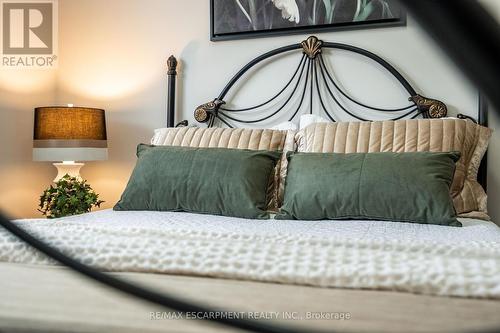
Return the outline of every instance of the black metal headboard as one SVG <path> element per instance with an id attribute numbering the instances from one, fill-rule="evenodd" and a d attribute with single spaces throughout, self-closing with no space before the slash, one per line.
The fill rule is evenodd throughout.
<path id="1" fill-rule="evenodd" d="M 214 126 L 217 120 L 231 128 L 237 123 L 246 124 L 256 124 L 268 120 L 285 112 L 290 112 L 289 121 L 293 120 L 304 106 L 304 101 L 309 99 L 309 113 L 313 113 L 313 105 L 314 97 L 318 100 L 320 108 L 331 121 L 337 121 L 336 117 L 330 108 L 330 105 L 335 105 L 348 115 L 357 120 L 368 121 L 374 119 L 367 119 L 365 115 L 351 109 L 347 103 L 362 109 L 387 113 L 392 115 L 386 120 L 397 120 L 407 118 L 416 118 L 420 116 L 427 118 L 441 118 L 447 116 L 447 107 L 443 102 L 425 97 L 417 93 L 407 80 L 390 64 L 376 54 L 355 46 L 321 41 L 316 36 L 312 36 L 300 43 L 278 48 L 256 58 L 241 69 L 224 88 L 217 98 L 198 107 L 195 112 L 195 119 L 201 123 L 207 123 L 209 127 Z M 338 49 L 353 52 L 371 59 L 379 64 L 395 77 L 409 94 L 409 105 L 390 109 L 370 106 L 357 100 L 344 91 L 331 74 L 323 53 L 324 48 L 329 49 Z M 277 55 L 298 50 L 303 53 L 298 65 L 286 85 L 271 98 L 254 106 L 242 108 L 225 108 L 227 94 L 240 78 L 252 68 L 263 61 Z M 259 110 L 258 115 L 252 119 L 248 116 L 244 118 L 238 117 L 239 113 Z M 264 109 L 272 102 L 278 100 L 278 96 L 285 99 L 276 109 Z M 291 108 L 286 107 L 295 95 L 299 93 L 299 102 L 297 107 Z M 287 90 L 292 91 L 286 94 Z"/>
<path id="2" fill-rule="evenodd" d="M 309 113 L 313 113 L 314 108 L 313 101 L 317 101 L 323 113 L 333 122 L 338 120 L 330 108 L 333 105 L 352 118 L 364 121 L 371 121 L 360 110 L 373 111 L 390 115 L 386 120 L 413 119 L 420 117 L 427 118 L 442 118 L 447 116 L 447 106 L 439 100 L 425 97 L 418 93 L 403 76 L 389 63 L 378 55 L 364 49 L 350 45 L 323 41 L 312 35 L 300 43 L 286 46 L 275 49 L 263 54 L 251 61 L 235 74 L 216 99 L 195 108 L 194 119 L 200 123 L 205 123 L 210 127 L 217 125 L 225 125 L 231 128 L 238 124 L 257 124 L 274 118 L 289 113 L 288 120 L 293 120 L 304 107 L 304 102 L 308 100 Z M 383 108 L 370 106 L 357 100 L 344 91 L 331 73 L 323 55 L 323 49 L 338 49 L 353 52 L 373 60 L 392 74 L 407 92 L 409 104 L 396 108 Z M 262 62 L 272 57 L 294 51 L 303 52 L 299 63 L 287 83 L 271 98 L 253 106 L 241 108 L 228 108 L 225 98 L 236 83 L 252 68 Z M 175 116 L 175 81 L 177 61 L 172 57 L 168 61 L 169 91 L 169 99 L 167 111 L 168 126 L 173 128 Z M 480 95 L 478 115 L 477 119 L 459 113 L 458 118 L 467 118 L 487 127 L 487 103 Z M 484 160 L 479 177 L 480 182 L 486 189 L 486 164 Z M 288 107 L 290 102 L 298 93 L 298 106 Z M 187 121 L 182 121 L 180 125 L 187 125 Z M 356 104 L 357 111 L 350 108 Z M 247 115 L 242 119 L 241 114 Z M 278 100 L 281 96 L 283 101 Z"/>

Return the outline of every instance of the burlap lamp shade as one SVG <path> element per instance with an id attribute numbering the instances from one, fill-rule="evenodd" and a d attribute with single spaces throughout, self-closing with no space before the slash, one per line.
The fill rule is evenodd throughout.
<path id="1" fill-rule="evenodd" d="M 69 165 L 78 166 L 78 171 L 83 164 L 70 163 L 76 161 L 90 161 L 103 160 L 107 159 L 107 139 L 105 115 L 105 111 L 101 109 L 78 107 L 40 107 L 35 109 L 34 122 L 33 160 L 37 161 L 64 161 L 64 164 L 55 164 L 58 169 L 62 165 Z M 75 174 L 74 170 L 67 174 Z"/>

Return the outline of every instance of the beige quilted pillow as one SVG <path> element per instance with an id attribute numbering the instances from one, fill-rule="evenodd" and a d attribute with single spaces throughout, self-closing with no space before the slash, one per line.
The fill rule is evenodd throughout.
<path id="1" fill-rule="evenodd" d="M 164 128 L 156 130 L 154 136 L 150 143 L 154 145 L 161 145 L 191 147 L 210 148 L 225 148 L 278 151 L 291 150 L 294 148 L 294 141 L 295 131 L 286 131 L 263 129 L 248 129 L 210 128 L 182 127 L 180 128 Z M 278 209 L 278 195 L 280 176 L 279 178 L 280 165 L 277 165 L 275 175 L 270 181 L 268 192 L 268 209 L 274 211 Z"/>
<path id="2" fill-rule="evenodd" d="M 480 126 L 468 120 L 454 119 L 423 119 L 419 120 L 412 120 L 364 122 L 324 123 L 312 124 L 299 132 L 296 137 L 299 152 L 350 153 L 383 152 L 406 152 L 425 151 L 438 152 L 459 151 L 462 155 L 457 165 L 451 192 L 456 210 L 460 217 L 470 217 L 484 219 L 489 219 L 487 212 L 487 195 L 477 180 L 477 176 L 480 163 L 487 149 L 489 139 L 492 131 L 485 127 Z"/>

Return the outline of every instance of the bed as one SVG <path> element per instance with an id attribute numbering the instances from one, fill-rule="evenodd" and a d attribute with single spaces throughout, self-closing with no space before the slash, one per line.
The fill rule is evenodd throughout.
<path id="1" fill-rule="evenodd" d="M 465 212 L 459 219 L 462 228 L 436 225 L 369 220 L 304 221 L 298 220 L 259 220 L 180 212 L 128 211 L 106 210 L 54 220 L 17 220 L 16 224 L 86 264 L 159 290 L 172 291 L 189 299 L 212 304 L 226 310 L 251 312 L 259 320 L 273 320 L 292 326 L 363 332 L 373 331 L 400 332 L 468 331 L 493 328 L 500 326 L 500 229 L 494 222 L 472 217 Z M 231 114 L 262 108 L 287 91 L 310 91 L 309 111 L 321 110 L 330 122 L 336 120 L 329 106 L 334 104 L 357 120 L 367 121 L 363 115 L 346 107 L 332 90 L 337 87 L 340 95 L 359 107 L 387 114 L 392 121 L 415 118 L 445 118 L 448 110 L 443 102 L 419 95 L 396 69 L 376 55 L 353 46 L 324 42 L 311 36 L 306 41 L 271 51 L 250 62 L 233 78 L 218 97 L 196 109 L 194 119 L 211 127 L 218 124 L 233 128 L 237 123 L 256 124 L 271 119 L 280 112 L 291 112 L 289 121 L 298 116 L 305 98 L 303 92 L 299 107 L 282 107 L 275 113 L 251 113 L 242 119 Z M 230 330 L 192 320 L 179 320 L 163 310 L 129 299 L 79 277 L 2 231 L 0 235 L 0 291 L 0 330 L 26 332 L 149 332 L 170 331 L 175 332 L 226 331 Z M 322 55 L 330 48 L 355 52 L 376 61 L 399 81 L 410 95 L 410 105 L 395 109 L 374 108 L 353 99 L 333 82 Z M 298 50 L 302 54 L 299 65 L 284 89 L 269 101 L 250 108 L 236 109 L 224 100 L 231 87 L 249 70 L 261 62 L 277 55 Z M 170 96 L 174 96 L 176 62 L 170 59 Z M 173 125 L 173 102 L 171 97 L 168 113 L 169 125 Z M 485 108 L 481 107 L 476 120 L 485 125 Z M 332 97 L 331 104 L 320 94 L 326 92 Z M 285 105 L 294 99 L 284 96 Z M 321 78 L 328 86 L 320 89 Z M 483 179 L 485 170 L 483 165 L 479 179 Z"/>
<path id="2" fill-rule="evenodd" d="M 105 210 L 84 215 L 64 218 L 56 221 L 40 220 L 26 220 L 17 222 L 32 233 L 86 263 L 140 283 L 188 297 L 194 300 L 216 304 L 226 309 L 278 312 L 278 319 L 287 324 L 326 328 L 340 328 L 350 331 L 453 331 L 495 327 L 500 323 L 498 316 L 500 292 L 497 281 L 500 251 L 497 245 L 500 229 L 491 222 L 461 218 L 464 227 L 458 228 L 406 223 L 351 221 L 314 222 L 306 221 L 253 221 L 196 214 L 161 212 L 116 212 Z M 199 331 L 201 324 L 190 321 L 166 320 L 158 313 L 158 319 L 151 320 L 151 312 L 161 310 L 130 299 L 92 283 L 59 266 L 52 266 L 50 261 L 11 237 L 7 243 L 3 238 L 0 248 L 2 277 L 1 320 L 3 328 L 58 332 L 162 331 L 167 327 L 173 331 L 189 332 Z M 306 316 L 308 312 L 329 313 L 350 313 L 350 320 L 287 320 L 283 318 L 286 312 Z M 324 250 L 336 248 L 335 254 Z M 406 326 L 413 321 L 412 330 Z"/>

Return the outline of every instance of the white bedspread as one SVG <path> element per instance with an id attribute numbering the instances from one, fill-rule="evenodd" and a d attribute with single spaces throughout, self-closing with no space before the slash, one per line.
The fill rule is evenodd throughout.
<path id="1" fill-rule="evenodd" d="M 107 271 L 128 271 L 184 274 L 331 287 L 380 289 L 449 296 L 500 298 L 500 228 L 490 222 L 462 219 L 463 228 L 415 224 L 372 221 L 288 221 L 266 220 L 261 221 L 183 213 L 141 212 L 117 212 L 106 210 L 98 212 L 55 220 L 20 220 L 16 223 L 56 247 L 88 264 Z M 53 264 L 50 260 L 39 254 L 4 231 L 0 231 L 0 261 L 33 264 Z"/>

